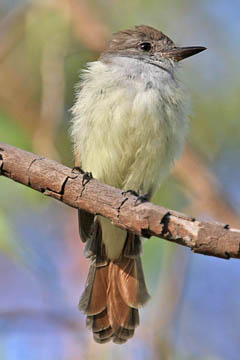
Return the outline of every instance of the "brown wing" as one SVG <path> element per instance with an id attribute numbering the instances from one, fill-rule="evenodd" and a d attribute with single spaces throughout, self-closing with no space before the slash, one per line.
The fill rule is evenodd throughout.
<path id="1" fill-rule="evenodd" d="M 84 210 L 80 209 L 78 209 L 78 218 L 79 232 L 80 238 L 82 241 L 83 242 L 87 242 L 91 237 L 93 232 L 94 218 L 95 217 L 93 214 L 89 213 Z"/>

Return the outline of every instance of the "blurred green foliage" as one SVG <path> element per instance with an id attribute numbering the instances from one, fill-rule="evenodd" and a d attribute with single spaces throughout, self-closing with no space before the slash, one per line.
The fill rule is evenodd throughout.
<path id="1" fill-rule="evenodd" d="M 7 114 L 2 112 L 1 114 L 0 112 L 0 127 L 1 141 L 6 143 L 13 144 L 18 147 L 23 148 L 30 152 L 31 148 L 31 139 L 21 126 L 17 123 Z"/>

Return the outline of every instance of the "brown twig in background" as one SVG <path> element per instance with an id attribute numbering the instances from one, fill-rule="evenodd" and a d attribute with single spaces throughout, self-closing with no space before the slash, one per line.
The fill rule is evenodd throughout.
<path id="1" fill-rule="evenodd" d="M 7 56 L 10 51 L 16 46 L 23 36 L 24 32 L 24 19 L 26 14 L 30 7 L 30 4 L 22 4 L 17 6 L 6 15 L 0 22 L 0 61 Z"/>
<path id="2" fill-rule="evenodd" d="M 64 111 L 64 90 L 65 86 L 64 77 L 64 57 L 66 50 L 66 48 L 61 40 L 61 36 L 57 35 L 54 32 L 46 41 L 41 62 L 41 84 L 42 86 L 40 120 L 36 124 L 36 125 L 32 141 L 33 146 L 33 150 L 44 155 L 55 159 L 56 160 L 60 161 L 60 156 L 54 144 L 54 138 L 57 132 L 57 128 L 62 118 Z"/>
<path id="3" fill-rule="evenodd" d="M 53 161 L 0 142 L 0 175 L 5 176 L 41 192 L 45 195 L 55 198 L 72 207 L 80 208 L 92 213 L 101 215 L 110 219 L 113 224 L 122 228 L 136 233 L 145 237 L 149 237 L 153 235 L 188 247 L 195 252 L 227 259 L 232 258 L 240 258 L 240 229 L 232 229 L 227 225 L 222 224 L 196 220 L 188 216 L 153 204 L 149 202 L 137 204 L 137 197 L 97 181 L 88 176 L 76 172 L 71 169 Z"/>
<path id="4" fill-rule="evenodd" d="M 4 18 L 1 19 L 0 26 L 0 60 L 1 64 L 0 69 L 0 108 L 22 126 L 27 134 L 32 134 L 36 122 L 38 122 L 39 115 L 38 114 L 36 105 L 32 97 L 32 89 L 26 80 L 27 76 L 23 70 L 23 62 L 18 50 L 21 49 L 20 40 L 24 39 L 25 33 L 25 18 L 32 6 L 28 5 L 21 5 L 15 8 Z"/>
<path id="5" fill-rule="evenodd" d="M 70 18 L 74 36 L 80 43 L 85 45 L 91 51 L 99 53 L 105 48 L 107 39 L 109 38 L 109 31 L 106 25 L 102 22 L 100 20 L 95 8 L 86 1 L 70 0 L 55 0 L 50 4 L 61 11 L 63 15 Z"/>

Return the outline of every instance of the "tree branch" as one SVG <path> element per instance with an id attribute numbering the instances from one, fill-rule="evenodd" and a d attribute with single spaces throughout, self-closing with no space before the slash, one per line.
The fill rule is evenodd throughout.
<path id="1" fill-rule="evenodd" d="M 119 226 L 120 228 L 129 230 L 139 235 L 146 237 L 155 236 L 189 247 L 194 252 L 218 257 L 227 259 L 231 258 L 240 258 L 240 229 L 232 229 L 228 225 L 197 220 L 184 214 L 179 213 L 153 204 L 149 202 L 136 204 L 136 196 L 129 194 L 123 194 L 120 190 L 86 177 L 79 173 L 56 162 L 0 142 L 0 174 L 32 188 L 50 197 L 52 197 L 74 208 L 80 208 L 92 213 L 101 215 L 110 219 L 114 225 Z"/>

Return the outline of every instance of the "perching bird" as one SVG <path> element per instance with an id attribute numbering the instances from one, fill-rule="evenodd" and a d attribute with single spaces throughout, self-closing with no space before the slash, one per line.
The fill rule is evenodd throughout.
<path id="1" fill-rule="evenodd" d="M 85 172 L 91 172 L 94 178 L 112 186 L 125 190 L 135 190 L 139 195 L 147 194 L 148 200 L 152 197 L 167 174 L 175 160 L 181 153 L 187 128 L 187 110 L 184 92 L 176 76 L 179 61 L 206 49 L 202 47 L 176 47 L 172 40 L 161 32 L 149 26 L 142 25 L 116 33 L 106 49 L 97 61 L 87 64 L 87 69 L 82 73 L 80 85 L 77 90 L 77 98 L 72 110 L 73 116 L 71 130 L 76 162 Z M 133 336 L 135 328 L 139 323 L 138 308 L 142 306 L 150 299 L 145 283 L 141 260 L 141 243 L 139 236 L 116 227 L 106 218 L 79 210 L 79 220 L 80 236 L 83 242 L 86 242 L 85 255 L 92 259 L 84 293 L 80 300 L 79 307 L 87 316 L 87 326 L 92 330 L 95 341 L 102 343 L 112 340 L 120 345 Z"/>

